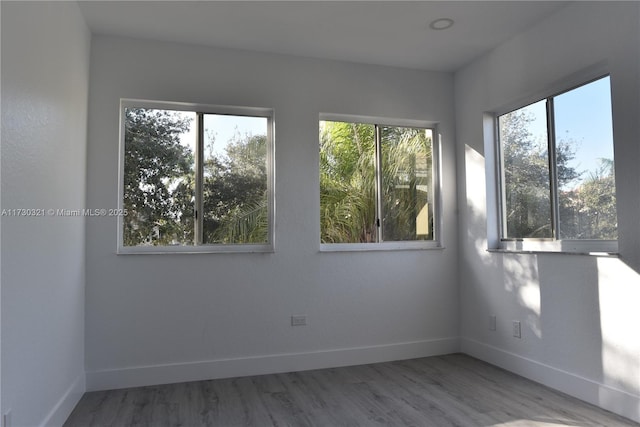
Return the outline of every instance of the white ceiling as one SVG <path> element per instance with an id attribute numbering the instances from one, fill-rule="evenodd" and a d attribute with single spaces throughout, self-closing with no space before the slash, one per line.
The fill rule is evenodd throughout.
<path id="1" fill-rule="evenodd" d="M 91 31 L 96 34 L 111 35 L 320 58 L 439 71 L 454 71 L 484 53 L 550 15 L 567 3 L 555 1 L 440 1 L 352 1 L 348 2 L 320 1 L 79 1 L 81 10 Z M 429 29 L 429 22 L 439 18 L 451 18 L 456 22 L 451 29 L 437 31 Z"/>

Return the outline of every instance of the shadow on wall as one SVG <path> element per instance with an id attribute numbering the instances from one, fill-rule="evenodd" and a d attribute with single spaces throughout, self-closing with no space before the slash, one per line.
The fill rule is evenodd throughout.
<path id="1" fill-rule="evenodd" d="M 543 336 L 541 321 L 541 296 L 540 281 L 538 275 L 538 267 L 535 256 L 522 254 L 506 254 L 502 256 L 504 289 L 509 297 L 509 306 L 514 306 L 519 308 L 512 318 L 517 319 L 522 319 L 523 323 L 521 333 L 527 334 L 523 339 L 528 339 L 527 346 L 535 346 L 529 342 L 535 336 L 539 341 Z"/>
<path id="2" fill-rule="evenodd" d="M 608 409 L 640 419 L 640 334 L 636 331 L 640 321 L 640 275 L 620 258 L 561 254 L 512 254 L 487 252 L 490 243 L 487 235 L 497 235 L 497 220 L 488 216 L 487 206 L 496 202 L 488 197 L 485 174 L 486 163 L 483 155 L 466 144 L 464 158 L 465 188 L 461 190 L 464 204 L 461 211 L 461 224 L 467 228 L 461 248 L 464 254 L 461 277 L 463 330 L 461 335 L 575 375 L 605 385 L 587 390 L 576 390 L 575 393 Z M 512 319 L 522 320 L 521 340 L 515 339 L 510 328 Z M 504 318 L 496 333 L 488 328 L 490 314 Z"/>
<path id="3" fill-rule="evenodd" d="M 489 224 L 487 216 L 487 201 L 485 171 L 485 157 L 468 145 L 465 145 L 465 186 L 464 190 L 466 201 L 466 212 L 463 213 L 463 219 L 467 226 L 467 242 L 472 245 L 473 249 L 472 255 L 479 257 L 482 263 L 486 266 L 495 266 L 495 257 L 490 254 L 487 250 L 489 244 L 488 239 Z M 463 244 L 463 250 L 469 247 Z"/>
<path id="4" fill-rule="evenodd" d="M 640 335 L 637 330 L 640 323 L 640 311 L 636 308 L 640 300 L 640 275 L 617 258 L 607 257 L 549 254 L 538 256 L 538 267 L 540 282 L 542 331 L 544 338 L 545 356 L 551 366 L 594 381 L 600 384 L 596 391 L 582 391 L 589 394 L 581 397 L 594 402 L 605 408 L 638 420 L 640 419 Z"/>
<path id="5" fill-rule="evenodd" d="M 602 350 L 603 344 L 601 320 L 597 258 L 589 256 L 554 254 L 540 254 L 536 256 L 537 262 L 540 308 L 541 332 L 544 339 L 542 351 L 537 360 L 564 371 L 599 382 L 603 382 Z"/>
<path id="6" fill-rule="evenodd" d="M 640 324 L 640 311 L 638 307 L 640 300 L 640 276 L 637 272 L 622 261 L 615 258 L 597 258 L 598 280 L 598 294 L 600 306 L 600 325 L 603 342 L 601 353 L 604 384 L 615 389 L 620 389 L 635 396 L 635 401 L 640 402 L 640 335 L 638 328 Z M 626 403 L 601 389 L 600 402 L 616 410 Z M 640 420 L 640 404 L 636 402 L 636 418 Z M 632 400 L 627 404 L 633 404 Z"/>
<path id="7" fill-rule="evenodd" d="M 487 251 L 487 227 L 485 195 L 486 191 L 484 176 L 484 157 L 466 144 L 464 156 L 465 167 L 461 171 L 466 175 L 459 180 L 465 183 L 464 188 L 459 189 L 461 196 L 465 198 L 460 200 L 460 224 L 466 228 L 466 233 L 459 234 L 462 240 L 460 248 L 464 261 L 461 265 L 460 282 L 462 295 L 461 318 L 462 329 L 460 334 L 464 337 L 474 337 L 484 340 L 491 340 L 488 328 L 488 313 L 499 313 L 496 301 L 491 298 L 492 292 L 491 287 L 501 282 L 495 275 L 498 270 L 496 262 L 498 259 Z M 478 321 L 480 316 L 487 321 Z"/>

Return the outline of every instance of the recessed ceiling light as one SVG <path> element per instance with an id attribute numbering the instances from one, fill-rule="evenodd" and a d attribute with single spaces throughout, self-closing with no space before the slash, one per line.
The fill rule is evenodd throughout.
<path id="1" fill-rule="evenodd" d="M 454 22 L 452 19 L 448 18 L 438 18 L 440 19 L 433 20 L 429 25 L 430 28 L 436 30 L 442 30 L 447 29 L 453 26 Z"/>

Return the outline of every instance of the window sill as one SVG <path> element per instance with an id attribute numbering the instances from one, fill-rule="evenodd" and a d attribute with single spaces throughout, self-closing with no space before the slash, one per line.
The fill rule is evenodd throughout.
<path id="1" fill-rule="evenodd" d="M 488 248 L 487 252 L 504 253 L 529 254 L 557 254 L 608 257 L 618 257 L 618 243 L 614 240 L 555 240 L 533 239 L 525 239 L 523 240 L 503 240 L 497 243 L 498 247 Z"/>
<path id="2" fill-rule="evenodd" d="M 224 254 L 253 253 L 275 253 L 274 246 L 266 244 L 267 245 L 213 245 L 191 246 L 150 246 L 120 247 L 117 251 L 117 255 L 164 255 L 187 254 Z"/>
<path id="3" fill-rule="evenodd" d="M 488 248 L 486 252 L 492 253 L 515 254 L 528 254 L 533 255 L 544 254 L 573 255 L 589 256 L 602 257 L 609 257 L 616 258 L 620 255 L 616 252 L 600 252 L 596 251 L 586 252 L 564 251 L 542 250 L 522 250 L 500 249 Z"/>
<path id="4" fill-rule="evenodd" d="M 431 242 L 394 242 L 372 243 L 338 243 L 320 244 L 320 252 L 359 252 L 382 251 L 395 251 L 418 250 L 444 250 L 445 248 L 438 243 L 430 241 Z"/>

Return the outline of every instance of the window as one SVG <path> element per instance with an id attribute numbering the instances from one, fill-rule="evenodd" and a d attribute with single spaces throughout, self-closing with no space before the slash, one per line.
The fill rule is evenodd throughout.
<path id="1" fill-rule="evenodd" d="M 435 186 L 433 129 L 424 127 L 386 125 L 340 121 L 321 120 L 319 125 L 320 153 L 320 193 L 321 243 L 326 244 L 344 243 L 421 242 L 437 240 L 434 225 Z"/>
<path id="2" fill-rule="evenodd" d="M 498 116 L 498 129 L 501 181 L 501 236 L 503 241 L 530 239 L 540 239 L 554 241 L 615 241 L 617 237 L 617 224 L 610 89 L 610 77 L 604 77 L 573 89 Z"/>
<path id="3" fill-rule="evenodd" d="M 123 214 L 120 218 L 120 252 L 151 252 L 262 251 L 271 249 L 273 224 L 272 169 L 272 113 L 267 109 L 204 106 L 187 104 L 128 101 L 122 101 L 121 116 L 121 207 Z"/>

